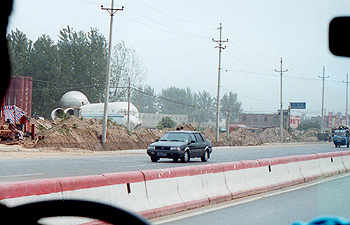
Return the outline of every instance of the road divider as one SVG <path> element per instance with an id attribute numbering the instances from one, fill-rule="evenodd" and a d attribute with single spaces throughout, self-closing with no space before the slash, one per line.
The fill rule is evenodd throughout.
<path id="1" fill-rule="evenodd" d="M 77 199 L 94 201 L 114 205 L 140 214 L 148 218 L 158 217 L 194 208 L 278 189 L 328 176 L 350 171 L 350 151 L 322 153 L 314 154 L 242 161 L 181 167 L 165 169 L 148 170 L 112 173 L 88 176 L 58 178 L 27 181 L 12 183 L 0 183 L 0 202 L 8 206 L 13 206 L 36 201 L 58 199 Z"/>

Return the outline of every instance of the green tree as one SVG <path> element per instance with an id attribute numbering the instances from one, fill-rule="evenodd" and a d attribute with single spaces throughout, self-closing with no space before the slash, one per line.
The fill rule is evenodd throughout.
<path id="1" fill-rule="evenodd" d="M 32 41 L 26 37 L 28 36 L 22 32 L 17 29 L 15 31 L 11 31 L 7 36 L 8 46 L 9 50 L 9 54 L 11 62 L 11 76 L 30 76 L 29 72 L 30 70 L 30 55 L 32 48 Z"/>
<path id="2" fill-rule="evenodd" d="M 153 113 L 157 112 L 157 102 L 156 95 L 154 90 L 155 89 L 148 85 L 145 86 L 140 88 L 135 87 L 132 89 L 131 102 L 135 105 L 139 112 L 144 113 Z"/>
<path id="3" fill-rule="evenodd" d="M 159 109 L 161 113 L 166 114 L 181 114 L 188 115 L 189 117 L 189 121 L 193 121 L 195 115 L 198 108 L 194 103 L 194 95 L 190 88 L 182 89 L 175 87 L 169 87 L 165 89 L 162 89 L 160 96 L 159 105 Z"/>
<path id="4" fill-rule="evenodd" d="M 59 69 L 58 70 L 58 78 L 64 83 L 64 87 L 60 94 L 60 96 L 67 91 L 74 90 L 80 91 L 86 95 L 91 102 L 97 102 L 103 100 L 103 92 L 105 84 L 107 53 L 106 46 L 107 48 L 106 40 L 102 34 L 98 33 L 98 30 L 93 28 L 87 34 L 83 31 L 76 32 L 68 26 L 59 32 L 59 40 L 57 44 L 58 52 Z"/>
<path id="5" fill-rule="evenodd" d="M 175 127 L 176 125 L 176 124 L 170 117 L 166 116 L 162 118 L 161 121 L 160 120 L 157 126 L 158 129 L 171 128 Z"/>
<path id="6" fill-rule="evenodd" d="M 112 53 L 112 58 L 110 88 L 110 101 L 127 101 L 127 96 L 128 78 L 130 78 L 130 86 L 142 86 L 144 78 L 147 74 L 147 70 L 142 61 L 141 57 L 138 56 L 135 50 L 131 48 L 127 48 L 123 40 L 113 48 Z"/>
<path id="7" fill-rule="evenodd" d="M 56 92 L 59 87 L 56 83 L 60 81 L 56 77 L 58 65 L 57 56 L 57 50 L 56 46 L 53 41 L 49 36 L 44 34 L 35 41 L 30 55 L 31 70 L 30 73 L 32 76 L 34 81 L 33 83 L 32 108 L 33 114 L 44 115 L 49 115 L 50 113 L 57 105 L 59 98 L 56 97 Z"/>
<path id="8" fill-rule="evenodd" d="M 242 103 L 238 101 L 237 94 L 230 91 L 229 93 L 225 93 L 223 97 L 221 98 L 220 103 L 220 108 L 221 116 L 226 119 L 227 124 L 228 124 L 235 121 L 238 117 L 240 113 L 242 110 Z"/>
<path id="9" fill-rule="evenodd" d="M 308 119 L 306 120 L 302 120 L 300 124 L 298 125 L 297 130 L 302 130 L 317 129 L 317 130 L 321 129 L 321 127 L 318 121 L 313 121 Z"/>
<path id="10" fill-rule="evenodd" d="M 212 98 L 209 92 L 208 92 L 204 90 L 204 91 L 196 93 L 195 96 L 195 105 L 199 106 L 198 107 L 197 113 L 194 115 L 195 119 L 196 122 L 201 123 L 215 120 L 215 107 L 216 103 L 215 98 Z"/>

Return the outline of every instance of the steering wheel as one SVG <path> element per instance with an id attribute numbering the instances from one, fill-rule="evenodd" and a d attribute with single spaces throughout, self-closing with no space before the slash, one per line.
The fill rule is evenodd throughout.
<path id="1" fill-rule="evenodd" d="M 146 225 L 150 224 L 139 216 L 125 210 L 105 204 L 95 202 L 79 200 L 53 200 L 49 201 L 35 202 L 12 207 L 8 207 L 0 204 L 1 223 L 8 224 L 22 224 L 37 225 L 39 220 L 43 218 L 58 217 L 66 216 L 81 217 L 95 219 L 111 224 L 125 224 Z"/>

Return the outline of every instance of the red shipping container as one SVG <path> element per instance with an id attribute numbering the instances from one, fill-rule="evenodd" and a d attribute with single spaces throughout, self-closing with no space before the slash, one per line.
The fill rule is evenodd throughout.
<path id="1" fill-rule="evenodd" d="M 10 84 L 4 99 L 4 105 L 15 105 L 20 108 L 24 110 L 27 114 L 27 116 L 31 116 L 32 104 L 32 89 L 33 79 L 34 78 L 30 77 L 16 76 L 18 77 L 11 77 Z"/>

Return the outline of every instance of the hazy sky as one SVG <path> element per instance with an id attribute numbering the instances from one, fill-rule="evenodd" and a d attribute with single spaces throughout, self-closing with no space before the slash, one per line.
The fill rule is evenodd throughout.
<path id="1" fill-rule="evenodd" d="M 322 80 L 317 77 L 322 75 L 322 66 L 326 67 L 325 96 L 325 109 L 329 111 L 345 113 L 345 96 L 346 85 L 341 82 L 346 80 L 346 73 L 350 73 L 350 59 L 335 57 L 328 51 L 328 23 L 334 16 L 350 15 L 350 0 L 328 0 L 217 0 L 213 1 L 195 0 L 127 0 L 119 1 L 115 0 L 114 7 L 124 6 L 124 11 L 119 11 L 114 18 L 113 44 L 123 39 L 128 47 L 132 47 L 143 60 L 149 72 L 145 83 L 151 85 L 157 92 L 169 86 L 188 87 L 195 91 L 206 90 L 216 97 L 217 80 L 218 52 L 211 38 L 219 39 L 219 22 L 223 24 L 222 39 L 230 39 L 222 53 L 221 96 L 228 91 L 236 92 L 245 112 L 259 112 L 263 113 L 276 112 L 279 108 L 279 93 L 280 75 L 274 71 L 280 69 L 280 58 L 283 57 L 283 70 L 288 69 L 283 78 L 283 95 L 284 109 L 292 101 L 307 101 L 307 110 L 293 110 L 293 114 L 304 113 L 311 115 L 321 115 L 321 94 Z M 109 14 L 99 8 L 101 4 L 108 8 L 111 4 L 109 0 L 15 0 L 15 5 L 8 31 L 17 28 L 25 33 L 34 41 L 43 34 L 49 34 L 56 42 L 58 31 L 69 25 L 75 30 L 89 31 L 90 27 L 97 27 L 107 38 L 109 29 Z"/>

